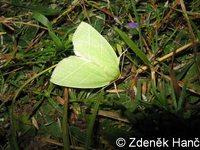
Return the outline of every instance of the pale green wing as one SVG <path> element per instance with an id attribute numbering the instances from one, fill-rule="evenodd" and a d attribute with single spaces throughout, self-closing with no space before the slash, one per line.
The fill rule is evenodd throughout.
<path id="1" fill-rule="evenodd" d="M 50 81 L 54 83 L 55 84 L 62 86 L 78 88 L 96 88 L 104 86 L 110 83 L 113 79 L 113 78 L 109 76 L 104 72 L 103 72 L 101 67 L 90 61 L 84 59 L 80 57 L 75 56 L 71 56 L 67 58 L 66 58 L 59 62 L 52 74 Z"/>
<path id="2" fill-rule="evenodd" d="M 111 81 L 118 77 L 120 73 L 119 68 L 119 58 L 117 57 L 115 52 L 111 46 L 102 35 L 97 32 L 92 26 L 84 22 L 82 22 L 78 27 L 73 36 L 73 39 L 72 39 L 74 47 L 74 51 L 77 56 L 83 57 L 86 59 L 90 60 L 100 66 L 103 70 L 100 71 L 107 73 L 106 74 L 112 78 Z"/>
<path id="3" fill-rule="evenodd" d="M 74 34 L 72 39 L 76 56 L 72 56 L 64 59 L 58 63 L 51 77 L 51 82 L 55 83 L 55 84 L 68 87 L 81 88 L 96 88 L 104 86 L 108 84 L 112 81 L 119 77 L 120 73 L 119 68 L 119 59 L 116 55 L 113 49 L 103 36 L 100 35 L 93 27 L 83 21 L 78 27 Z"/>

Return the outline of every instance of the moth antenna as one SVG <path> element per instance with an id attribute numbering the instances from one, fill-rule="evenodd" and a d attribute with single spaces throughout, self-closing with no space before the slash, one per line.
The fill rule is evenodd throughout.
<path id="1" fill-rule="evenodd" d="M 120 69 L 120 72 L 122 72 L 122 69 L 124 65 L 125 53 L 127 52 L 127 49 L 120 54 L 119 58 L 121 58 L 122 57 L 122 64 Z M 123 56 L 123 57 L 122 56 Z"/>
<path id="2" fill-rule="evenodd" d="M 116 91 L 118 98 L 120 98 L 120 95 L 119 95 L 116 83 L 114 81 L 114 87 Z"/>

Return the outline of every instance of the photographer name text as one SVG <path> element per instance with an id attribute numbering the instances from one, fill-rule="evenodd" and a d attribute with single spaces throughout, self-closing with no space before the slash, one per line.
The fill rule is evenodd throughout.
<path id="1" fill-rule="evenodd" d="M 186 148 L 184 147 L 192 148 L 196 148 L 200 147 L 200 143 L 199 138 L 195 137 L 197 138 L 190 139 L 174 138 L 169 139 L 165 138 L 148 139 L 140 138 L 130 138 L 125 140 L 124 138 L 119 138 L 116 140 L 116 144 L 118 147 L 122 147 L 126 146 L 134 148 L 139 147 L 137 148 L 152 147 L 175 147 Z"/>

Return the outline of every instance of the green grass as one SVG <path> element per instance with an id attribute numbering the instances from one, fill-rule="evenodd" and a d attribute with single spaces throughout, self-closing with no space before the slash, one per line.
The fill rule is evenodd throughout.
<path id="1" fill-rule="evenodd" d="M 167 4 L 162 1 L 139 1 L 129 0 L 75 1 L 54 0 L 50 1 L 10 1 L 2 0 L 0 4 L 0 100 L 0 149 L 31 149 L 32 147 L 44 149 L 86 149 L 116 149 L 115 140 L 120 137 L 147 137 L 151 138 L 164 137 L 189 137 L 194 138 L 200 135 L 199 127 L 200 123 L 200 57 L 199 50 L 200 31 L 199 20 L 200 14 L 199 10 L 200 2 L 195 0 L 176 3 L 171 1 Z M 104 88 L 83 90 L 60 87 L 51 83 L 50 79 L 53 69 L 59 61 L 73 54 L 72 35 L 81 21 L 87 22 L 94 27 L 105 37 L 120 56 L 120 64 L 122 79 L 116 80 L 116 87 L 112 84 Z M 127 26 L 128 22 L 137 22 L 138 26 L 135 30 Z"/>

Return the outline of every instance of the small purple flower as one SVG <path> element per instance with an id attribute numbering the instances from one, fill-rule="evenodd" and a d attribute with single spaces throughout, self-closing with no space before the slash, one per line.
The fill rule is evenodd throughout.
<path id="1" fill-rule="evenodd" d="M 130 23 L 127 24 L 125 25 L 131 28 L 134 29 L 137 27 L 137 23 L 132 22 L 128 22 Z"/>

